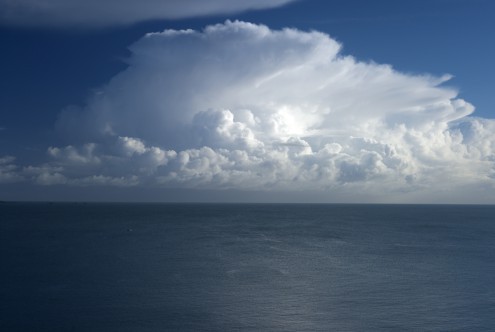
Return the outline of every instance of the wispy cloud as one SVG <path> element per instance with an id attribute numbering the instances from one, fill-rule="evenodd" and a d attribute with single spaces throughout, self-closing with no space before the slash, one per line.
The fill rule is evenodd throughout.
<path id="1" fill-rule="evenodd" d="M 273 8 L 296 0 L 207 0 L 112 0 L 17 0 L 0 0 L 0 23 L 11 25 L 34 26 L 49 26 L 53 27 L 62 26 L 95 27 L 130 24 L 146 20 L 163 19 L 172 19 L 239 12 L 247 10 Z"/>

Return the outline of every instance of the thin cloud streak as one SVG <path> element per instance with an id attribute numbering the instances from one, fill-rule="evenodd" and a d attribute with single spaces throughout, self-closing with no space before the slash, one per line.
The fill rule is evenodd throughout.
<path id="1" fill-rule="evenodd" d="M 109 0 L 102 1 L 96 0 L 0 0 L 0 24 L 18 26 L 49 27 L 71 27 L 94 28 L 117 25 L 126 25 L 148 20 L 169 19 L 176 19 L 203 16 L 235 13 L 250 10 L 264 9 L 282 6 L 296 0 L 211 0 L 207 1 L 199 0 Z"/>

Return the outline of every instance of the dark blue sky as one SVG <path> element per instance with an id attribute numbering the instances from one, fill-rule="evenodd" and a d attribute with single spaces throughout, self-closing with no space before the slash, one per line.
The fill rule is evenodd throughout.
<path id="1" fill-rule="evenodd" d="M 29 163 L 42 159 L 48 146 L 71 144 L 54 131 L 54 125 L 61 110 L 70 105 L 83 105 L 94 89 L 104 84 L 126 67 L 124 59 L 130 55 L 127 47 L 147 33 L 167 29 L 201 29 L 206 25 L 235 19 L 264 24 L 274 29 L 291 27 L 306 31 L 315 30 L 324 32 L 344 44 L 343 53 L 354 57 L 361 61 L 392 65 L 397 70 L 405 73 L 442 75 L 448 73 L 455 77 L 447 85 L 456 87 L 460 92 L 459 96 L 476 107 L 475 117 L 495 118 L 495 67 L 492 62 L 495 57 L 495 44 L 492 39 L 495 28 L 495 2 L 488 0 L 301 0 L 279 8 L 233 14 L 184 19 L 152 21 L 123 26 L 87 29 L 70 27 L 53 28 L 0 25 L 0 40 L 2 47 L 0 54 L 0 155 L 15 155 L 18 161 Z"/>

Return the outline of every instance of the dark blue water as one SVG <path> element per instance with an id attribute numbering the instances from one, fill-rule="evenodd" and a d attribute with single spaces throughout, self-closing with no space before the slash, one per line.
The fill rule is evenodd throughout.
<path id="1" fill-rule="evenodd" d="M 477 206 L 289 205 L 246 205 L 74 204 L 0 203 L 1 268 L 0 283 L 0 331 L 377 331 L 495 331 L 495 207 Z"/>

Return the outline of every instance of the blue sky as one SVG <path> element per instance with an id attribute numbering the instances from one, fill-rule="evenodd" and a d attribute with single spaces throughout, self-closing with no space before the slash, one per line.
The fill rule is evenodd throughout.
<path id="1" fill-rule="evenodd" d="M 355 0 L 341 1 L 302 0 L 286 4 L 273 3 L 274 8 L 230 11 L 222 1 L 205 16 L 186 8 L 184 13 L 170 20 L 170 13 L 181 13 L 180 2 L 168 1 L 173 7 L 160 19 L 125 18 L 133 22 L 122 22 L 113 16 L 106 18 L 104 7 L 100 18 L 76 16 L 70 6 L 46 15 L 49 19 L 35 19 L 22 7 L 0 17 L 0 38 L 3 46 L 0 55 L 0 157 L 9 158 L 4 170 L 3 198 L 9 199 L 8 191 L 17 193 L 15 199 L 38 199 L 22 193 L 29 188 L 31 192 L 54 192 L 54 200 L 69 191 L 77 199 L 77 192 L 115 191 L 109 182 L 92 186 L 81 180 L 91 177 L 138 177 L 126 197 L 132 201 L 133 193 L 151 186 L 132 171 L 115 174 L 96 168 L 79 173 L 79 168 L 53 159 L 61 158 L 62 152 L 50 154 L 50 148 L 62 149 L 72 145 L 82 157 L 85 144 L 96 144 L 100 161 L 109 148 L 108 138 L 94 137 L 88 129 L 77 135 L 66 134 L 72 130 L 66 120 L 67 107 L 74 104 L 87 119 L 95 114 L 89 101 L 97 94 L 113 93 L 103 88 L 131 66 L 134 58 L 140 61 L 129 48 L 147 33 L 173 29 L 192 29 L 200 31 L 207 26 L 236 20 L 267 26 L 272 32 L 289 27 L 306 34 L 314 30 L 328 35 L 331 41 L 341 43 L 340 57 L 351 56 L 359 63 L 370 65 L 370 71 L 383 64 L 392 66 L 392 70 L 409 78 L 450 74 L 454 77 L 438 86 L 457 89 L 458 96 L 437 98 L 461 99 L 473 105 L 477 110 L 457 117 L 469 116 L 469 124 L 459 128 L 475 128 L 470 118 L 483 118 L 483 129 L 489 133 L 492 125 L 489 120 L 495 118 L 495 67 L 491 63 L 495 57 L 495 47 L 490 37 L 495 28 L 495 3 L 487 0 L 381 0 L 375 1 Z M 286 193 L 292 201 L 298 201 L 300 186 L 320 196 L 331 191 L 328 201 L 352 201 L 352 193 L 364 189 L 373 192 L 373 181 L 380 181 L 379 190 L 388 193 L 376 200 L 388 202 L 400 192 L 405 193 L 400 201 L 416 201 L 426 192 L 444 202 L 462 202 L 465 189 L 476 191 L 481 185 L 489 194 L 479 201 L 493 202 L 493 149 L 461 159 L 445 159 L 445 164 L 462 165 L 453 177 L 469 178 L 471 173 L 487 172 L 485 177 L 462 181 L 454 188 L 445 188 L 441 193 L 429 191 L 428 184 L 434 176 L 430 174 L 416 184 L 391 185 L 382 188 L 383 182 L 395 179 L 373 178 L 363 165 L 347 160 L 340 165 L 352 165 L 347 170 L 340 166 L 325 189 L 300 183 L 297 190 L 283 182 L 261 180 L 259 187 L 247 187 L 241 182 L 226 180 L 220 185 L 186 182 L 165 183 L 161 189 L 151 185 L 153 193 L 179 188 L 193 191 L 199 188 L 218 193 L 220 201 L 225 195 L 226 190 L 236 193 L 241 201 L 244 193 L 262 192 L 269 201 L 270 192 Z M 111 135 L 136 139 L 147 148 L 155 147 L 176 153 L 201 148 L 202 143 L 218 152 L 223 147 L 238 152 L 238 147 L 227 146 L 222 138 L 200 137 L 201 143 L 169 146 L 159 136 L 132 136 L 145 130 L 126 125 Z M 322 148 L 311 142 L 316 137 L 307 130 L 316 126 L 309 123 L 305 133 L 286 132 L 274 138 L 261 138 L 267 130 L 251 127 L 244 127 L 266 146 L 279 141 L 310 145 L 314 155 Z M 423 155 L 402 170 L 393 167 L 389 171 L 403 178 L 411 179 L 424 168 L 441 170 L 442 164 L 427 164 Z M 348 131 L 348 137 L 360 136 L 383 143 L 387 138 L 368 132 L 357 133 Z M 65 180 L 43 183 L 38 181 L 48 167 L 50 177 L 59 174 Z M 242 126 L 241 116 L 226 102 L 217 109 L 229 108 L 236 126 Z M 495 145 L 486 132 L 478 140 L 486 140 L 484 147 Z M 476 149 L 463 143 L 463 147 L 449 147 L 450 151 L 471 150 Z M 471 157 L 484 164 L 471 168 L 467 167 Z M 344 174 L 360 174 L 348 182 Z M 345 144 L 339 140 L 327 144 L 337 144 L 346 150 Z M 433 159 L 440 159 L 448 153 L 438 152 Z M 0 6 L 10 10 L 8 2 L 0 1 Z M 225 85 L 219 87 L 209 93 L 225 91 Z M 453 126 L 451 120 L 445 118 L 441 123 Z M 365 195 L 357 201 L 374 201 Z M 354 115 L 367 121 L 365 115 L 358 112 Z M 208 122 L 211 114 L 197 119 Z M 201 66 L 201 61 L 192 58 L 195 66 Z M 377 93 L 388 95 L 387 91 L 377 88 Z M 211 109 L 212 105 L 205 104 L 203 112 Z M 246 99 L 242 107 L 254 104 Z M 163 178 L 168 176 L 164 170 L 158 174 Z M 136 95 L 136 103 L 143 97 L 141 93 Z M 394 146 L 396 139 L 384 143 Z M 192 47 L 192 51 L 202 52 L 201 48 Z M 299 106 L 308 104 L 298 99 Z M 468 135 L 461 130 L 465 142 Z M 435 140 L 420 144 L 432 145 Z M 74 8 L 81 2 L 73 0 Z M 82 120 L 76 116 L 71 122 Z M 134 116 L 125 121 L 136 121 Z M 120 12 L 116 6 L 111 12 Z M 354 155 L 349 149 L 345 155 Z M 426 133 L 426 129 L 413 129 Z M 265 44 L 253 47 L 270 47 Z M 186 50 L 178 47 L 178 53 Z"/>

